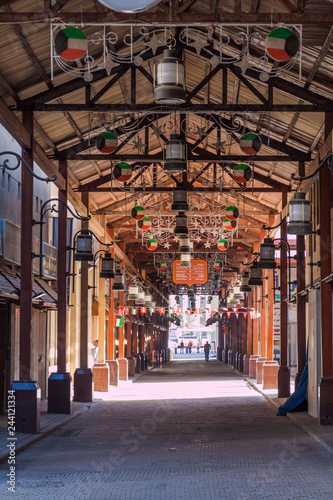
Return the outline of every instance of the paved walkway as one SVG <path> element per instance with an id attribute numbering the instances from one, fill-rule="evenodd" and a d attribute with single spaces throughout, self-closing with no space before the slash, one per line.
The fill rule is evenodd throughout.
<path id="1" fill-rule="evenodd" d="M 333 500 L 333 454 L 287 417 L 276 417 L 276 408 L 247 382 L 230 368 L 215 360 L 208 363 L 199 360 L 192 363 L 188 361 L 174 361 L 141 377 L 134 383 L 125 383 L 103 395 L 104 399 L 76 417 L 56 431 L 16 456 L 16 494 L 6 491 L 7 462 L 0 466 L 0 499 L 55 500 L 213 500 L 308 499 Z M 316 426 L 316 422 L 304 414 Z"/>

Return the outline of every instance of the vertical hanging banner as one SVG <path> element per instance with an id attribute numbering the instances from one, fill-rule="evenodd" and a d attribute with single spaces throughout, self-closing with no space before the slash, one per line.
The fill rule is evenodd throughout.
<path id="1" fill-rule="evenodd" d="M 177 284 L 186 284 L 191 287 L 194 284 L 204 284 L 207 282 L 208 274 L 208 266 L 206 260 L 191 260 L 191 267 L 182 267 L 180 259 L 173 262 L 173 282 Z"/>

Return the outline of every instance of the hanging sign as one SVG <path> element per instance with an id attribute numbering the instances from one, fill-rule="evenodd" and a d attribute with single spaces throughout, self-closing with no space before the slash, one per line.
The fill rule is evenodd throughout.
<path id="1" fill-rule="evenodd" d="M 208 272 L 208 268 L 206 260 L 191 260 L 191 267 L 182 267 L 180 259 L 173 262 L 173 282 L 177 284 L 186 284 L 191 287 L 194 284 L 204 284 L 207 282 Z"/>

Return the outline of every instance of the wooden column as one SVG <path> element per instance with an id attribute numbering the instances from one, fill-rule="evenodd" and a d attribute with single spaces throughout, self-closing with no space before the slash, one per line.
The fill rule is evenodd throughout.
<path id="1" fill-rule="evenodd" d="M 99 277 L 100 271 L 101 261 L 101 257 L 98 261 L 97 269 L 93 270 L 96 272 L 96 284 L 98 279 L 99 281 L 98 309 L 98 363 L 105 363 L 105 344 L 106 340 L 105 323 L 106 313 L 105 309 L 106 301 L 105 293 L 106 287 L 106 280 Z M 104 237 L 101 241 L 105 241 Z M 95 290 L 92 291 L 95 293 Z"/>
<path id="2" fill-rule="evenodd" d="M 81 300 L 80 319 L 80 368 L 88 368 L 88 300 L 88 262 L 81 262 L 81 277 L 80 296 Z M 82 195 L 82 201 L 89 211 L 89 193 L 83 192 Z M 82 221 L 81 225 L 81 229 L 89 229 L 89 221 Z"/>
<path id="3" fill-rule="evenodd" d="M 295 381 L 295 388 L 297 387 L 306 362 L 306 296 L 299 293 L 305 289 L 305 237 L 302 235 L 296 235 L 296 242 L 297 264 L 297 292 L 296 296 L 297 300 L 297 371 Z M 304 162 L 299 162 L 299 176 L 305 176 L 305 166 Z"/>
<path id="4" fill-rule="evenodd" d="M 252 320 L 253 338 L 253 355 L 259 355 L 259 344 L 258 340 L 259 334 L 258 330 L 259 326 L 259 320 L 260 319 L 256 318 Z M 259 291 L 258 287 L 254 286 L 253 289 L 253 306 L 256 310 L 258 309 L 258 305 L 257 301 L 258 299 Z"/>
<path id="5" fill-rule="evenodd" d="M 267 290 L 268 297 L 267 302 L 268 306 L 267 321 L 267 352 L 266 354 L 267 360 L 273 360 L 274 340 L 274 270 L 268 270 L 268 292 Z"/>
<path id="6" fill-rule="evenodd" d="M 249 312 L 247 315 L 247 349 L 246 347 L 247 354 L 253 354 L 253 321 L 251 318 Z M 249 296 L 247 300 L 248 307 L 252 307 L 253 302 L 254 286 L 252 294 L 248 294 Z"/>
<path id="7" fill-rule="evenodd" d="M 133 337 L 133 353 L 134 355 L 138 353 L 138 327 L 137 323 L 133 323 L 133 333 L 132 331 Z"/>
<path id="8" fill-rule="evenodd" d="M 57 369 L 58 373 L 66 373 L 66 344 L 67 312 L 67 230 L 67 207 L 58 215 L 58 242 L 57 273 L 58 312 L 57 333 Z M 67 176 L 67 161 L 59 161 L 59 172 L 63 175 L 66 180 Z M 63 203 L 67 204 L 67 190 L 59 190 L 58 196 Z"/>
<path id="9" fill-rule="evenodd" d="M 288 275 L 287 252 L 286 245 L 282 242 L 280 253 L 280 366 L 278 374 L 278 397 L 290 397 L 290 371 L 288 365 L 288 305 L 286 301 L 287 297 L 288 283 Z M 286 225 L 286 219 L 281 226 L 281 240 L 287 240 Z M 287 192 L 282 192 L 282 209 L 287 205 Z"/>
<path id="10" fill-rule="evenodd" d="M 32 319 L 32 261 L 31 257 L 32 247 L 33 181 L 33 175 L 22 165 L 21 172 L 22 189 L 21 208 L 21 278 L 20 301 L 20 366 L 19 371 L 20 377 L 20 381 L 26 382 L 31 380 L 31 351 Z M 33 111 L 24 111 L 22 114 L 22 120 L 24 128 L 28 131 L 31 137 L 31 147 L 22 151 L 22 156 L 33 171 L 33 154 L 32 150 L 33 132 Z"/>
<path id="11" fill-rule="evenodd" d="M 266 278 L 267 274 L 267 270 L 263 269 L 263 277 L 262 296 L 261 303 L 262 309 L 260 329 L 260 335 L 261 357 L 266 357 L 267 353 L 266 337 L 267 319 L 267 300 L 265 296 L 266 296 L 267 292 L 267 282 Z"/>
<path id="12" fill-rule="evenodd" d="M 119 358 L 124 358 L 124 324 L 123 322 L 123 326 L 119 327 Z M 124 292 L 119 292 L 119 305 L 120 307 L 124 306 L 125 302 L 124 301 Z M 120 248 L 124 253 L 125 255 L 125 242 L 121 240 L 120 244 Z M 122 264 L 125 265 L 125 263 L 123 260 Z"/>
<path id="13" fill-rule="evenodd" d="M 331 199 L 331 173 L 328 167 L 320 169 L 319 176 L 319 195 L 320 217 L 320 259 L 321 265 L 320 269 L 321 287 L 320 291 L 321 305 L 321 330 L 322 352 L 322 375 L 320 383 L 320 425 L 333 425 L 333 374 L 332 329 L 332 288 L 331 283 L 325 283 L 325 278 L 331 274 L 332 269 L 331 240 L 331 222 L 330 218 L 331 208 L 331 204 L 327 202 Z M 333 127 L 333 113 L 325 113 L 325 138 L 327 138 Z"/>
<path id="14" fill-rule="evenodd" d="M 110 289 L 109 310 L 108 333 L 108 347 L 107 360 L 114 360 L 114 293 L 112 290 L 112 286 L 110 283 Z M 113 242 L 114 240 L 114 228 L 109 228 L 109 234 Z M 113 259 L 114 259 L 114 247 L 110 247 L 110 252 Z"/>

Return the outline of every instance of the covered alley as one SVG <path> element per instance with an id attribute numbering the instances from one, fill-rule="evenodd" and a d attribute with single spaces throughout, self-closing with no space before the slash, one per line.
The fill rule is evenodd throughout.
<path id="1" fill-rule="evenodd" d="M 287 417 L 276 417 L 276 409 L 271 403 L 231 369 L 215 360 L 180 361 L 171 362 L 138 378 L 134 383 L 128 382 L 104 395 L 104 399 L 50 435 L 17 456 L 17 478 L 16 499 L 76 500 L 105 499 L 117 500 L 170 499 L 182 500 L 235 499 L 331 499 L 333 489 L 333 455 Z M 5 474 L 7 463 L 1 466 L 1 482 L 6 481 Z M 13 498 L 1 488 L 1 499 Z"/>

